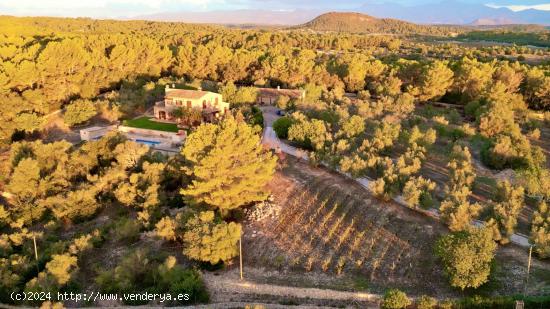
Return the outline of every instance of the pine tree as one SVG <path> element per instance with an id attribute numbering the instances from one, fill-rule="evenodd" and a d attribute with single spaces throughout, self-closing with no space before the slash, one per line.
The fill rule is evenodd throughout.
<path id="1" fill-rule="evenodd" d="M 432 100 L 432 99 L 436 100 L 442 97 L 447 91 L 453 83 L 453 79 L 454 73 L 447 67 L 447 63 L 439 61 L 435 61 L 428 66 L 424 68 L 422 75 L 420 90 L 419 100 L 424 101 Z"/>
<path id="2" fill-rule="evenodd" d="M 34 220 L 40 219 L 45 209 L 38 203 L 38 199 L 41 197 L 40 188 L 40 171 L 38 161 L 31 158 L 25 158 L 19 162 L 12 175 L 7 187 L 8 192 L 13 195 L 13 208 L 9 209 L 10 213 L 14 214 L 14 220 L 22 219 L 25 223 L 29 223 Z"/>
<path id="3" fill-rule="evenodd" d="M 480 62 L 476 59 L 472 59 L 465 57 L 460 63 L 456 71 L 455 89 L 463 95 L 463 100 L 467 102 L 478 99 L 486 92 L 492 81 L 492 76 L 494 72 L 494 63 L 486 63 Z"/>
<path id="4" fill-rule="evenodd" d="M 73 273 L 77 270 L 77 257 L 66 254 L 58 255 L 60 254 L 54 254 L 51 261 L 46 264 L 46 269 L 47 273 L 53 276 L 58 284 L 61 286 L 65 285 L 71 278 Z"/>
<path id="5" fill-rule="evenodd" d="M 70 126 L 73 126 L 87 121 L 97 114 L 97 109 L 95 105 L 92 101 L 88 100 L 78 100 L 73 102 L 67 106 L 63 117 L 66 124 Z"/>
<path id="6" fill-rule="evenodd" d="M 262 200 L 267 197 L 265 186 L 271 179 L 275 170 L 276 158 L 270 153 L 263 149 L 258 132 L 252 127 L 242 121 L 237 120 L 230 116 L 217 125 L 211 124 L 203 124 L 187 138 L 182 154 L 186 161 L 186 170 L 192 179 L 191 184 L 180 191 L 187 199 L 197 203 L 203 203 L 219 209 L 224 215 L 230 210 L 252 202 Z"/>

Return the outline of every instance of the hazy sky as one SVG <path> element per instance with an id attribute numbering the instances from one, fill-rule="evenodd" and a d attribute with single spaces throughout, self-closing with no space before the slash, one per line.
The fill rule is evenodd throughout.
<path id="1" fill-rule="evenodd" d="M 171 11 L 198 11 L 221 10 L 248 9 L 287 10 L 299 9 L 350 10 L 366 3 L 381 3 L 386 0 L 342 0 L 338 1 L 330 0 L 0 0 L 0 15 L 60 16 L 66 16 L 75 17 L 79 16 L 112 18 L 119 17 L 129 17 Z M 514 10 L 521 10 L 531 8 L 550 10 L 550 0 L 459 0 L 465 2 L 482 4 L 497 7 L 507 7 Z M 413 5 L 437 2 L 446 2 L 442 0 L 392 0 L 403 5 Z"/>

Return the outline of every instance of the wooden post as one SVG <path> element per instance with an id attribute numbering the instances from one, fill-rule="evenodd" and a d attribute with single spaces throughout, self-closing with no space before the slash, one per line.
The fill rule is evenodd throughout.
<path id="1" fill-rule="evenodd" d="M 33 230 L 32 235 L 33 233 L 33 241 L 35 256 L 36 267 L 37 271 L 37 276 L 39 272 L 38 258 L 38 255 L 36 241 L 36 234 Z M 30 214 L 31 218 L 31 222 L 30 227 L 32 226 L 33 221 L 33 217 L 32 206 L 31 209 Z"/>
<path id="2" fill-rule="evenodd" d="M 239 243 L 239 250 L 240 268 L 240 279 L 243 280 L 243 270 L 242 253 L 242 231 L 240 236 Z"/>
<path id="3" fill-rule="evenodd" d="M 37 270 L 38 268 L 38 255 L 36 241 L 35 233 L 33 231 L 33 240 L 34 246 L 35 258 L 37 265 Z"/>
<path id="4" fill-rule="evenodd" d="M 524 292 L 524 296 L 526 296 L 527 292 L 529 277 L 531 264 L 532 254 L 533 245 L 531 245 L 529 249 L 529 253 L 527 269 L 527 274 L 525 282 Z"/>
<path id="5" fill-rule="evenodd" d="M 527 270 L 527 274 L 529 277 L 531 264 L 532 255 L 532 251 L 533 247 L 531 244 L 529 251 L 528 265 Z"/>

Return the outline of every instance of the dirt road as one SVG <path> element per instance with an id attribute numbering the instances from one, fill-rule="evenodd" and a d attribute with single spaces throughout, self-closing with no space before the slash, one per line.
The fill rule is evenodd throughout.
<path id="1" fill-rule="evenodd" d="M 203 276 L 204 281 L 211 296 L 211 301 L 213 304 L 220 303 L 230 304 L 235 302 L 252 304 L 257 303 L 272 303 L 265 308 L 277 308 L 281 305 L 293 305 L 293 308 L 328 308 L 336 306 L 344 306 L 350 308 L 378 308 L 379 295 L 359 292 L 351 292 L 314 288 L 305 288 L 267 284 L 262 284 L 247 280 L 240 280 L 237 269 L 231 271 L 216 273 L 205 273 Z"/>

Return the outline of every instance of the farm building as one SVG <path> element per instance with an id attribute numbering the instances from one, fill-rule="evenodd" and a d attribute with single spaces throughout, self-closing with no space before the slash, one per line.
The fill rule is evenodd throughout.
<path id="1" fill-rule="evenodd" d="M 292 99 L 299 100 L 304 99 L 306 94 L 305 90 L 295 89 L 281 89 L 279 86 L 277 89 L 269 88 L 258 88 L 257 104 L 266 105 L 273 105 L 277 100 L 280 96 L 286 96 Z"/>

